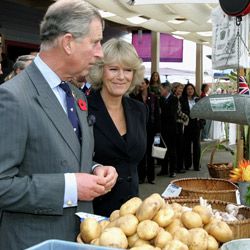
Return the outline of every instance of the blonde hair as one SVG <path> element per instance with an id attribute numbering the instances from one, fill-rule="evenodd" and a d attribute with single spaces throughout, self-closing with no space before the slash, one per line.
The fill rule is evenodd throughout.
<path id="1" fill-rule="evenodd" d="M 183 84 L 179 82 L 176 82 L 172 83 L 172 91 L 175 95 L 175 93 L 178 87 L 180 87 L 184 88 Z"/>
<path id="2" fill-rule="evenodd" d="M 141 84 L 143 80 L 145 67 L 142 65 L 142 61 L 139 57 L 133 45 L 123 40 L 115 38 L 112 38 L 103 44 L 103 53 L 104 55 L 102 59 L 98 60 L 96 64 L 91 68 L 87 79 L 92 85 L 93 89 L 101 89 L 103 84 L 103 71 L 104 65 L 108 65 L 116 63 L 123 65 L 123 66 L 131 68 L 134 72 L 132 82 L 127 92 L 128 93 L 132 92 L 135 87 Z"/>

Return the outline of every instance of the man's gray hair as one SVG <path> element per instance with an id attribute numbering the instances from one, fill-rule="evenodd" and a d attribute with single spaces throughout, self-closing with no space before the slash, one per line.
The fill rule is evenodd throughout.
<path id="1" fill-rule="evenodd" d="M 16 60 L 16 62 L 20 61 L 24 62 L 31 61 L 36 57 L 33 55 L 27 54 L 29 55 L 23 55 L 19 56 Z"/>
<path id="2" fill-rule="evenodd" d="M 88 3 L 83 0 L 58 0 L 53 4 L 49 7 L 40 25 L 41 50 L 45 50 L 54 46 L 57 38 L 67 33 L 71 33 L 74 38 L 84 38 L 88 34 L 89 30 L 89 25 L 93 19 L 98 18 L 103 24 L 103 20 L 98 10 L 94 7 Z"/>
<path id="3" fill-rule="evenodd" d="M 13 66 L 14 73 L 16 73 L 17 69 L 23 70 L 27 65 L 28 60 L 29 61 L 34 61 L 32 60 L 36 57 L 33 55 L 23 55 L 19 56 L 16 60 L 16 61 Z"/>

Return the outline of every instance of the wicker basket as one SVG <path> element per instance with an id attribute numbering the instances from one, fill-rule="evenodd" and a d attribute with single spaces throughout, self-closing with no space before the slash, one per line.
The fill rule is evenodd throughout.
<path id="1" fill-rule="evenodd" d="M 243 207 L 239 209 L 239 214 L 240 214 L 244 215 L 246 219 L 241 221 L 229 222 L 227 222 L 233 232 L 234 238 L 234 239 L 245 238 L 250 238 L 250 207 Z M 194 207 L 194 206 L 199 204 L 199 199 L 193 199 L 173 198 L 168 198 L 165 200 L 169 203 L 171 203 L 176 202 L 182 205 L 186 205 L 188 207 Z M 211 205 L 213 209 L 217 209 L 221 211 L 225 211 L 226 205 L 230 202 L 226 202 L 217 200 L 208 200 L 208 203 L 211 204 Z"/>
<path id="2" fill-rule="evenodd" d="M 229 176 L 230 172 L 233 168 L 232 166 L 228 166 L 228 163 L 214 163 L 212 164 L 211 163 L 207 164 L 207 165 L 209 173 L 212 178 L 229 179 Z"/>
<path id="3" fill-rule="evenodd" d="M 221 200 L 223 201 L 236 203 L 236 191 L 239 189 L 236 185 L 229 181 L 221 179 L 211 178 L 185 178 L 181 179 L 178 179 L 171 181 L 171 183 L 180 187 L 182 187 L 182 192 L 181 190 L 180 196 L 186 196 L 190 198 L 196 198 L 203 197 L 204 199 L 215 200 Z"/>
<path id="4" fill-rule="evenodd" d="M 228 163 L 213 163 L 213 161 L 214 155 L 217 149 L 216 147 L 212 150 L 210 158 L 210 163 L 207 164 L 208 170 L 211 177 L 214 178 L 229 179 L 229 175 L 231 170 L 233 169 L 233 166 L 228 166 Z"/>

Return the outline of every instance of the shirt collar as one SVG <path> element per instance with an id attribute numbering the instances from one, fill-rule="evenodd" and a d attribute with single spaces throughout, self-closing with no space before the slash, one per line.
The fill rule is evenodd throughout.
<path id="1" fill-rule="evenodd" d="M 61 82 L 60 78 L 58 76 L 44 61 L 40 58 L 39 54 L 35 57 L 34 62 L 40 71 L 43 76 L 46 80 L 51 88 L 52 89 L 58 86 Z"/>
<path id="2" fill-rule="evenodd" d="M 168 93 L 168 95 L 164 98 L 168 99 L 168 98 L 171 94 L 172 93 Z"/>

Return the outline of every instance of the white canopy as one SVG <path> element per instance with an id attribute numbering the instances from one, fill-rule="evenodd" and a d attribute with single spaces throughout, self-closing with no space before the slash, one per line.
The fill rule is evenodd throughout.
<path id="1" fill-rule="evenodd" d="M 212 30 L 212 26 L 210 17 L 212 9 L 219 5 L 219 0 L 143 0 L 85 0 L 87 1 L 103 11 L 102 14 L 105 19 L 128 26 L 141 28 L 163 33 L 167 33 L 181 37 L 188 40 L 203 44 L 211 44 Z M 140 17 L 140 19 L 136 21 L 135 17 Z"/>

